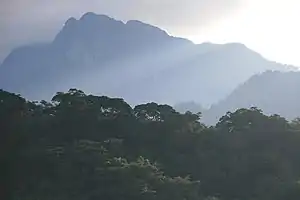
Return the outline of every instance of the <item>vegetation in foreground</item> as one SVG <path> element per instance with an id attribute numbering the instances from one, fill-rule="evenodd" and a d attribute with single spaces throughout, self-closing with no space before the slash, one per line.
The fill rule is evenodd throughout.
<path id="1" fill-rule="evenodd" d="M 19 96 L 0 90 L 1 177 L 3 181 L 2 194 L 7 196 L 2 199 L 29 200 L 96 200 L 100 199 L 111 200 L 202 200 L 214 199 L 227 200 L 295 200 L 300 198 L 300 119 L 290 122 L 277 115 L 266 116 L 258 108 L 240 109 L 233 113 L 227 112 L 215 126 L 207 127 L 201 123 L 200 115 L 191 113 L 180 114 L 168 105 L 159 105 L 155 103 L 143 104 L 132 108 L 122 99 L 86 95 L 80 90 L 72 89 L 65 93 L 57 93 L 50 102 L 43 101 L 39 103 L 29 102 Z"/>

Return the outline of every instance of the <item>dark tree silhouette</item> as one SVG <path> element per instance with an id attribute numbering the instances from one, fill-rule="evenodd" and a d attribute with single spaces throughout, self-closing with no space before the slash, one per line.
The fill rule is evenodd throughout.
<path id="1" fill-rule="evenodd" d="M 252 200 L 292 200 L 300 198 L 300 134 L 299 119 L 289 122 L 278 115 L 265 116 L 259 108 L 242 109 L 226 113 L 215 126 L 207 127 L 201 123 L 201 114 L 188 112 L 184 114 L 177 113 L 171 106 L 148 103 L 131 108 L 123 99 L 88 95 L 78 89 L 71 89 L 65 93 L 57 93 L 50 102 L 29 102 L 17 95 L 0 90 L 1 184 L 1 195 L 7 199 L 26 200 L 30 199 L 53 200 L 76 200 L 117 199 L 172 200 L 231 200 L 235 199 Z"/>

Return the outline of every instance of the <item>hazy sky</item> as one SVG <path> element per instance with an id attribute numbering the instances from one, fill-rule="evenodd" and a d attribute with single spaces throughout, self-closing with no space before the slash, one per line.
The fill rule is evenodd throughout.
<path id="1" fill-rule="evenodd" d="M 92 11 L 101 14 L 107 14 L 118 19 L 125 21 L 131 19 L 135 19 L 156 25 L 166 30 L 171 34 L 186 37 L 197 43 L 208 41 L 219 43 L 232 42 L 241 42 L 268 58 L 279 62 L 300 65 L 300 56 L 298 56 L 300 44 L 300 28 L 298 20 L 300 19 L 300 0 L 0 0 L 0 59 L 10 49 L 14 46 L 34 41 L 50 41 L 63 25 L 64 21 L 71 16 L 80 17 L 84 12 Z"/>

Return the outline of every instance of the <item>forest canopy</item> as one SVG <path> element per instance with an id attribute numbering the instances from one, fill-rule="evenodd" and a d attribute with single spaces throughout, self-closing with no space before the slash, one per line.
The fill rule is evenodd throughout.
<path id="1" fill-rule="evenodd" d="M 114 200 L 213 200 L 295 200 L 300 198 L 300 119 L 290 122 L 278 115 L 267 116 L 258 108 L 242 108 L 234 112 L 225 113 L 216 125 L 208 127 L 201 122 L 201 114 L 188 112 L 181 114 L 168 105 L 161 105 L 154 103 L 138 105 L 133 108 L 122 99 L 102 96 L 87 95 L 81 90 L 71 89 L 67 92 L 58 92 L 51 101 L 31 102 L 19 96 L 2 90 L 0 92 L 0 119 L 1 163 L 2 191 L 3 199 L 24 200 L 93 200 L 101 199 Z"/>

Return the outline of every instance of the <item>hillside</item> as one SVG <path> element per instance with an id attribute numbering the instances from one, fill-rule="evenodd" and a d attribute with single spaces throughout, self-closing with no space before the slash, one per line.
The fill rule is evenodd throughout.
<path id="1" fill-rule="evenodd" d="M 201 113 L 206 109 L 202 107 L 202 105 L 192 101 L 188 101 L 190 102 L 186 102 L 178 103 L 173 106 L 176 111 L 181 113 L 185 113 L 185 112 L 189 111 L 193 113 L 197 113 L 201 112 Z"/>
<path id="2" fill-rule="evenodd" d="M 267 114 L 279 114 L 285 117 L 290 120 L 294 119 L 299 116 L 300 106 L 299 102 L 300 94 L 299 86 L 300 84 L 300 72 L 277 72 L 268 71 L 266 72 L 252 76 L 249 80 L 242 84 L 238 87 L 227 97 L 218 103 L 214 105 L 208 110 L 203 113 L 204 118 L 203 119 L 205 123 L 210 124 L 215 124 L 220 117 L 227 111 L 234 111 L 239 108 L 244 108 L 257 107 L 263 110 Z"/>
<path id="3" fill-rule="evenodd" d="M 268 70 L 286 70 L 293 67 L 279 64 L 266 60 L 260 55 L 241 44 L 236 43 L 221 45 L 206 43 L 197 45 L 188 40 L 171 36 L 161 29 L 139 21 L 132 20 L 125 23 L 106 16 L 92 13 L 87 13 L 79 19 L 70 18 L 51 43 L 38 45 L 24 46 L 16 49 L 5 59 L 0 67 L 0 87 L 9 91 L 19 93 L 30 99 L 48 99 L 57 91 L 62 91 L 72 87 L 80 88 L 90 92 L 113 96 L 122 96 L 133 105 L 142 102 L 152 101 L 175 104 L 174 103 L 193 100 L 204 105 L 209 105 L 222 99 L 234 89 L 253 75 Z"/>

